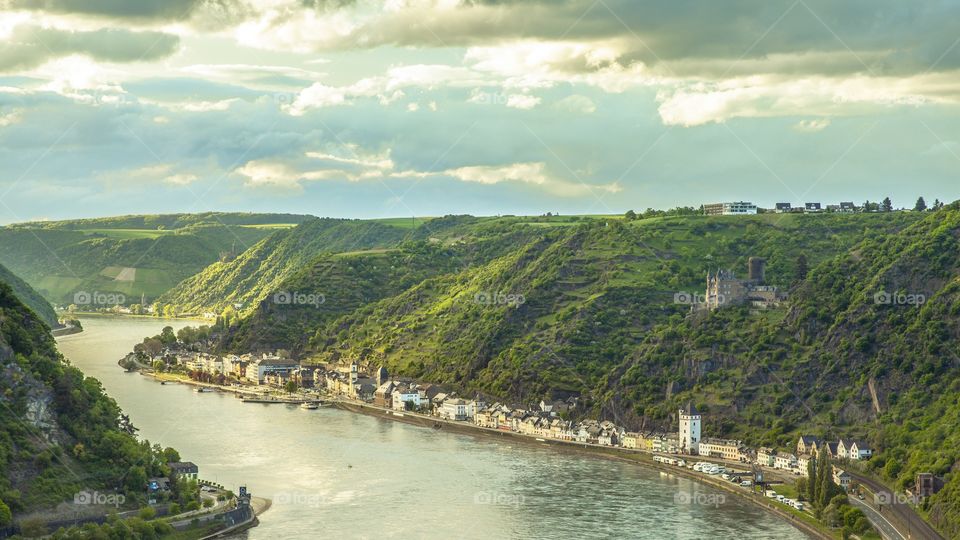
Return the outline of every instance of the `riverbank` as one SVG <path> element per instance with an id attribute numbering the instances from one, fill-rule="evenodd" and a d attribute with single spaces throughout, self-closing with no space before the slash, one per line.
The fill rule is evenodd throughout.
<path id="1" fill-rule="evenodd" d="M 541 439 L 511 431 L 500 430 L 406 412 L 398 412 L 363 403 L 343 400 L 331 400 L 331 405 L 342 410 L 433 429 L 440 429 L 470 435 L 493 437 L 509 437 L 514 441 L 526 444 L 551 446 L 556 450 L 631 463 L 672 475 L 686 478 L 730 493 L 784 520 L 810 538 L 822 540 L 835 540 L 840 535 L 827 530 L 812 517 L 779 508 L 766 497 L 747 491 L 721 479 L 701 474 L 683 467 L 671 466 L 653 461 L 653 453 L 642 450 L 634 450 L 553 439 Z M 697 461 L 708 461 L 730 465 L 726 462 L 698 456 Z"/>
<path id="2" fill-rule="evenodd" d="M 679 467 L 654 462 L 652 452 L 546 438 L 542 439 L 515 432 L 482 427 L 474 424 L 449 420 L 407 412 L 399 412 L 356 401 L 337 398 L 327 398 L 322 401 L 341 410 L 432 429 L 439 429 L 467 435 L 505 438 L 523 444 L 551 446 L 552 450 L 626 462 L 667 474 L 686 478 L 724 491 L 745 500 L 785 521 L 810 538 L 819 539 L 836 539 L 836 535 L 825 529 L 811 517 L 780 507 L 762 495 L 757 495 L 729 482 Z M 240 386 L 226 386 L 195 381 L 182 376 L 142 370 L 140 374 L 162 382 L 171 382 L 212 389 L 245 397 L 261 396 L 265 393 Z M 731 466 L 744 468 L 744 464 L 735 464 L 698 456 L 697 461 L 711 461 Z M 307 401 L 316 400 L 303 398 Z"/>

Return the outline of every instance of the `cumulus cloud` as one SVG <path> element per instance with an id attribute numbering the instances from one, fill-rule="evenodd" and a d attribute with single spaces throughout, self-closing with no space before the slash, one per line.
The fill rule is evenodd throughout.
<path id="1" fill-rule="evenodd" d="M 153 31 L 133 32 L 122 29 L 103 29 L 91 31 L 73 31 L 27 25 L 16 26 L 0 50 L 0 71 L 21 71 L 36 67 L 52 59 L 73 55 L 82 55 L 101 61 L 118 63 L 156 60 L 173 54 L 179 46 L 179 38 L 175 35 Z"/>
<path id="2" fill-rule="evenodd" d="M 544 162 L 526 162 L 501 165 L 477 165 L 452 168 L 439 171 L 423 171 L 397 168 L 389 153 L 365 153 L 353 146 L 349 148 L 352 157 L 344 157 L 324 152 L 308 152 L 283 161 L 274 159 L 260 160 L 251 160 L 234 171 L 243 178 L 247 186 L 277 188 L 285 190 L 301 190 L 305 181 L 342 180 L 357 182 L 366 180 L 383 181 L 394 179 L 448 179 L 491 186 L 508 183 L 532 186 L 550 194 L 562 197 L 575 197 L 601 193 L 618 193 L 622 188 L 618 183 L 600 184 L 587 184 L 577 179 L 569 180 L 552 174 Z"/>
<path id="3" fill-rule="evenodd" d="M 811 119 L 809 120 L 802 120 L 796 123 L 793 127 L 794 131 L 805 132 L 816 132 L 821 131 L 830 125 L 831 121 L 828 119 Z"/>

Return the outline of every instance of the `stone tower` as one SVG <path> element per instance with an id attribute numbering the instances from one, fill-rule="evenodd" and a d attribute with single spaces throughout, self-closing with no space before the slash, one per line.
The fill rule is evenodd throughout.
<path id="1" fill-rule="evenodd" d="M 692 402 L 688 402 L 686 408 L 679 409 L 679 441 L 682 453 L 693 455 L 698 454 L 698 448 L 701 437 L 701 415 L 692 404 Z"/>

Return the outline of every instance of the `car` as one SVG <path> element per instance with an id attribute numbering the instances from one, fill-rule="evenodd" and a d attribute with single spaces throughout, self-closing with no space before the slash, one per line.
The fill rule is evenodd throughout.
<path id="1" fill-rule="evenodd" d="M 730 480 L 731 478 L 730 474 L 724 473 L 721 475 L 724 480 Z"/>
<path id="2" fill-rule="evenodd" d="M 748 487 L 752 486 L 752 481 L 748 480 L 744 480 L 740 482 L 740 485 L 744 487 Z"/>

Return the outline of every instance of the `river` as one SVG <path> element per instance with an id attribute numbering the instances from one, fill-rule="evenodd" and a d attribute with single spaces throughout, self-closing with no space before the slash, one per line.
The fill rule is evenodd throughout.
<path id="1" fill-rule="evenodd" d="M 202 477 L 234 489 L 244 483 L 254 495 L 273 499 L 273 507 L 262 516 L 260 526 L 234 537 L 238 539 L 388 538 L 539 539 L 584 538 L 715 539 L 736 538 L 792 540 L 806 537 L 790 525 L 735 497 L 696 482 L 630 464 L 497 439 L 438 431 L 328 408 L 310 411 L 290 406 L 246 404 L 226 393 L 196 393 L 187 385 L 162 385 L 138 374 L 125 373 L 116 362 L 145 336 L 158 334 L 162 326 L 184 327 L 188 322 L 130 318 L 84 318 L 84 333 L 58 338 L 59 348 L 71 363 L 98 380 L 129 416 L 143 438 L 178 449 L 184 459 L 197 463 Z"/>

